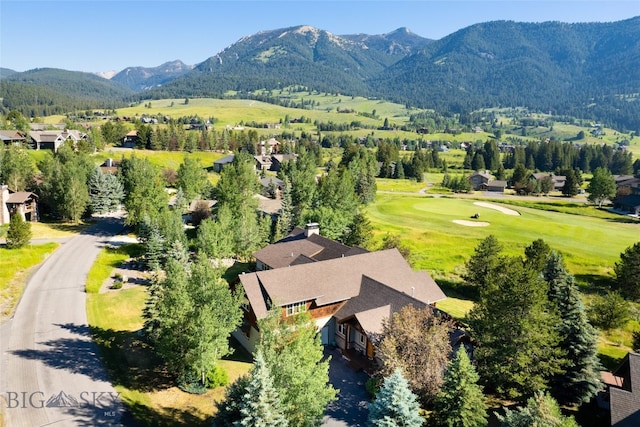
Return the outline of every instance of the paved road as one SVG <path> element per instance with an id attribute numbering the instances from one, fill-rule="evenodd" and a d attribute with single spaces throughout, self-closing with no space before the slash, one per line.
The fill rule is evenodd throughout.
<path id="1" fill-rule="evenodd" d="M 66 242 L 48 258 L 34 274 L 29 281 L 13 317 L 0 327 L 0 406 L 7 427 L 119 425 L 124 408 L 111 384 L 97 354 L 97 347 L 92 341 L 87 322 L 85 285 L 86 277 L 97 255 L 110 236 L 118 232 L 123 227 L 118 219 L 107 218 Z"/>

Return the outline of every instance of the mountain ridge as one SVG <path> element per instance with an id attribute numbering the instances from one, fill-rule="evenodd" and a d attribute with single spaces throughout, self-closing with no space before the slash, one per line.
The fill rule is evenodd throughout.
<path id="1" fill-rule="evenodd" d="M 124 98 L 146 99 L 196 97 L 221 97 L 230 90 L 240 94 L 260 89 L 277 89 L 289 86 L 301 86 L 323 92 L 379 97 L 424 108 L 434 108 L 456 113 L 494 106 L 525 106 L 538 110 L 584 117 L 595 114 L 625 129 L 640 130 L 640 102 L 635 94 L 640 93 L 640 75 L 624 71 L 640 68 L 640 16 L 626 20 L 608 23 L 582 23 L 570 24 L 558 22 L 526 23 L 511 21 L 492 21 L 468 26 L 438 40 L 425 39 L 402 27 L 387 33 L 375 35 L 360 34 L 338 35 L 307 25 L 301 25 L 257 32 L 243 37 L 219 52 L 192 66 L 188 66 L 178 60 L 167 62 L 157 67 L 127 67 L 109 81 L 127 92 Z M 11 74 L 2 79 L 2 85 L 15 81 L 25 83 L 24 72 Z"/>

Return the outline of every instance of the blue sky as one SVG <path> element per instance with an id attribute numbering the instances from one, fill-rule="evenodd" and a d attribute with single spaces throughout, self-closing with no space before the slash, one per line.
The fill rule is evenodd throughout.
<path id="1" fill-rule="evenodd" d="M 111 1 L 102 0 L 68 1 L 42 0 L 38 1 L 0 0 L 0 67 L 23 71 L 35 68 L 50 67 L 89 72 L 121 70 L 129 66 L 155 67 L 167 61 L 179 59 L 188 64 L 197 64 L 245 36 L 260 31 L 306 24 L 340 35 L 357 33 L 382 34 L 404 26 L 422 37 L 438 39 L 472 24 L 496 20 L 511 20 L 525 22 L 559 21 L 566 22 L 609 22 L 640 16 L 640 0 L 610 0 L 602 1 L 564 0 L 556 1 L 504 0 L 394 1 L 382 0 L 320 1 L 306 0 L 284 1 L 205 1 L 145 0 Z"/>

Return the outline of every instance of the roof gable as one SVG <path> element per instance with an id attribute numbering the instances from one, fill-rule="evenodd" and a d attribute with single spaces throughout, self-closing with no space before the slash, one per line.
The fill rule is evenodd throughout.
<path id="1" fill-rule="evenodd" d="M 307 263 L 242 275 L 240 279 L 252 305 L 257 316 L 266 315 L 266 311 L 261 313 L 262 307 L 266 305 L 264 301 L 255 300 L 260 297 L 255 288 L 261 287 L 266 297 L 278 305 L 284 305 L 296 302 L 314 300 L 318 306 L 349 300 L 360 294 L 364 276 L 396 291 L 410 296 L 423 303 L 427 304 L 447 298 L 427 272 L 414 272 L 395 248 L 383 251 L 362 253 L 348 257 L 337 258 L 319 262 Z"/>

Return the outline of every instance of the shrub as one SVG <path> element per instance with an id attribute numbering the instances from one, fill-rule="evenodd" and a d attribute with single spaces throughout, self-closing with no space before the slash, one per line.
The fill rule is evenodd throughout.
<path id="1" fill-rule="evenodd" d="M 206 384 L 207 388 L 214 388 L 218 387 L 225 386 L 229 383 L 229 377 L 227 372 L 223 368 L 219 366 L 215 366 L 213 370 L 207 373 L 206 380 Z"/>
<path id="2" fill-rule="evenodd" d="M 111 289 L 121 289 L 123 286 L 123 282 L 118 280 L 117 280 L 112 284 Z"/>
<path id="3" fill-rule="evenodd" d="M 6 237 L 7 247 L 11 249 L 24 247 L 28 244 L 31 238 L 31 224 L 23 220 L 22 216 L 18 214 L 14 214 L 10 220 L 9 226 Z"/>
<path id="4" fill-rule="evenodd" d="M 588 312 L 590 322 L 597 327 L 605 329 L 615 329 L 623 326 L 629 320 L 629 303 L 617 292 L 609 292 L 603 296 L 596 296 L 590 306 Z"/>
<path id="5" fill-rule="evenodd" d="M 197 373 L 184 373 L 178 380 L 178 387 L 183 391 L 192 394 L 203 394 L 207 392 L 206 386 L 202 384 Z"/>

